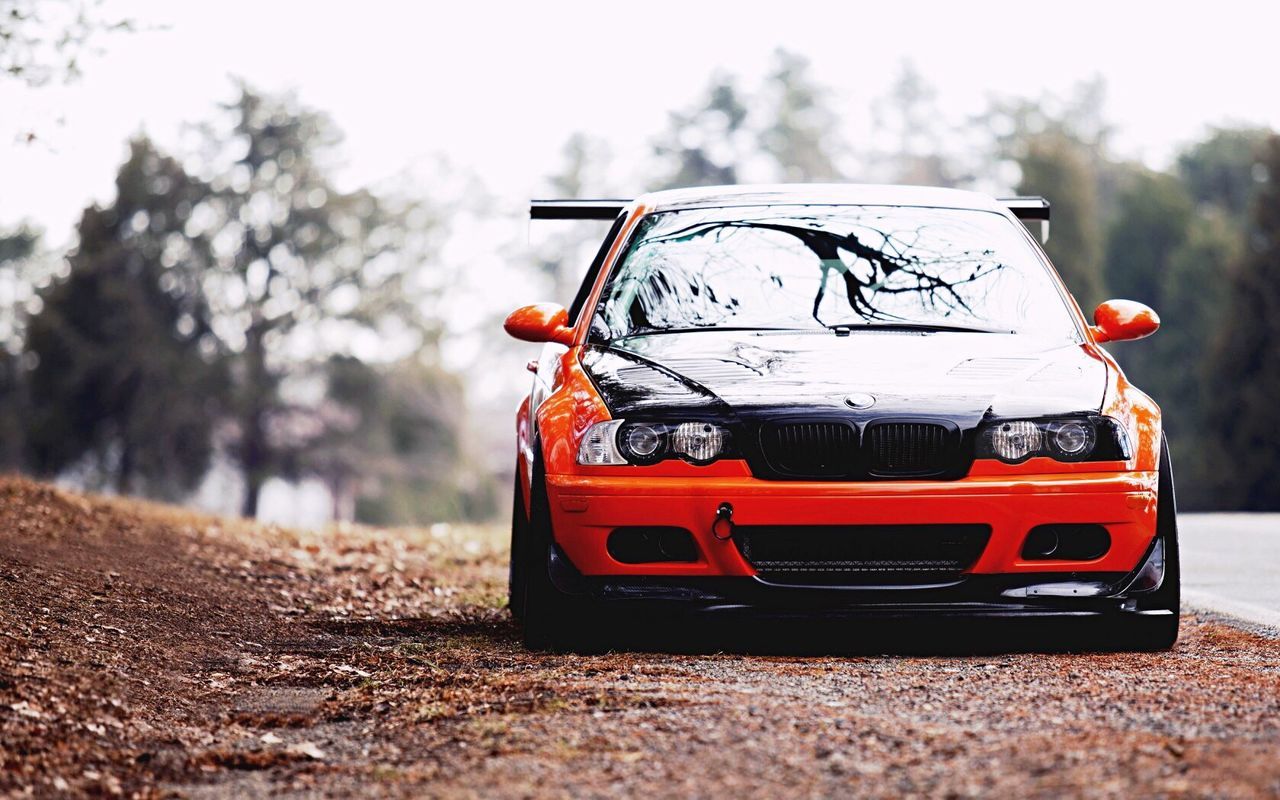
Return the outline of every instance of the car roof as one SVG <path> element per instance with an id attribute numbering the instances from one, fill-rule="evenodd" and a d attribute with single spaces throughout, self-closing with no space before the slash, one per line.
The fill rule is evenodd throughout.
<path id="1" fill-rule="evenodd" d="M 1007 213 L 1006 209 L 991 196 L 976 192 L 934 187 L 894 185 L 858 184 L 757 184 L 685 188 L 652 192 L 637 197 L 634 202 L 650 211 L 778 204 L 805 205 L 876 205 L 933 207 L 983 210 Z"/>

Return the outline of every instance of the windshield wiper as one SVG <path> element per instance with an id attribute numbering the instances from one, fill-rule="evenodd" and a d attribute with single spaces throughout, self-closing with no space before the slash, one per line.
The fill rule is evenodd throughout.
<path id="1" fill-rule="evenodd" d="M 839 336 L 848 336 L 851 332 L 860 330 L 885 331 L 952 332 L 962 332 L 1008 334 L 1017 333 L 1013 330 L 931 323 L 897 322 L 886 322 L 880 323 L 870 322 L 854 324 L 833 324 L 825 326 Z"/>

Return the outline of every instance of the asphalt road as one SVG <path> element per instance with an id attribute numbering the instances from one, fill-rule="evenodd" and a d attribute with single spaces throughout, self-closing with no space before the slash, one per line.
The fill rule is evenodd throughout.
<path id="1" fill-rule="evenodd" d="M 1187 605 L 1228 614 L 1257 624 L 1280 629 L 1280 514 L 1180 514 L 1179 519 L 1181 553 L 1183 561 L 1183 595 Z"/>

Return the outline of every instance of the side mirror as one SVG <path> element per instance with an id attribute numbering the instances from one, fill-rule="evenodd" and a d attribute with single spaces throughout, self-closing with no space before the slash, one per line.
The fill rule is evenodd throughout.
<path id="1" fill-rule="evenodd" d="M 504 330 L 511 336 L 519 340 L 542 343 L 547 342 L 554 342 L 567 345 L 572 342 L 573 331 L 568 325 L 568 313 L 564 307 L 553 303 L 540 303 L 522 307 L 511 313 L 504 322 Z"/>
<path id="2" fill-rule="evenodd" d="M 1160 319 L 1154 310 L 1144 304 L 1129 300 L 1113 299 L 1104 302 L 1098 306 L 1094 313 L 1095 325 L 1090 328 L 1096 342 L 1134 340 L 1146 337 L 1154 333 L 1160 327 Z"/>

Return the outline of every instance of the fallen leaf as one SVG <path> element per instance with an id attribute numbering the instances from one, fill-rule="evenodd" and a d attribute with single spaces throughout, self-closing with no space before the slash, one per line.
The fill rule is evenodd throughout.
<path id="1" fill-rule="evenodd" d="M 296 755 L 300 755 L 313 760 L 324 760 L 326 756 L 324 752 L 311 742 L 304 742 L 291 745 L 285 751 Z"/>

